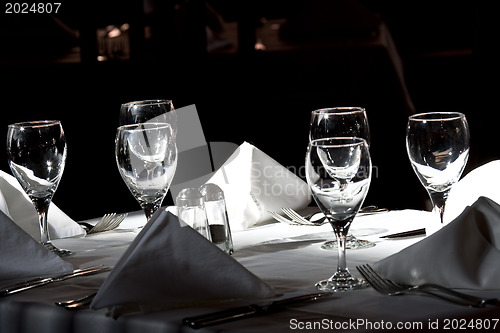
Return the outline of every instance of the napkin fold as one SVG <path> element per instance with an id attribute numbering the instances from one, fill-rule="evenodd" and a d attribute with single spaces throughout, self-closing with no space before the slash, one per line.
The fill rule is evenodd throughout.
<path id="1" fill-rule="evenodd" d="M 500 289 L 500 205 L 487 197 L 480 197 L 475 203 L 465 209 L 458 217 L 435 233 L 405 249 L 376 263 L 374 267 L 378 273 L 387 278 L 395 281 L 415 285 L 425 283 L 435 283 L 452 288 L 477 289 L 485 290 L 490 289 Z"/>
<path id="2" fill-rule="evenodd" d="M 283 206 L 297 210 L 307 207 L 311 200 L 309 185 L 296 175 L 260 150 L 247 142 L 243 142 L 236 150 L 207 182 L 216 184 L 224 191 L 230 226 L 233 231 L 242 230 L 249 228 L 255 225 L 272 219 L 267 211 L 280 211 Z"/>
<path id="3" fill-rule="evenodd" d="M 14 177 L 0 170 L 0 210 L 13 220 L 17 225 L 36 240 L 40 241 L 40 231 L 38 219 L 38 215 L 31 201 L 18 182 Z M 54 203 L 50 203 L 48 215 L 49 232 L 51 239 L 55 239 L 85 235 L 85 230 L 61 210 L 54 204 Z"/>
<path id="4" fill-rule="evenodd" d="M 73 266 L 69 263 L 64 261 L 54 253 L 48 250 L 35 240 L 12 221 L 7 215 L 0 211 L 0 280 L 52 275 L 67 273 L 73 271 Z"/>
<path id="5" fill-rule="evenodd" d="M 500 160 L 495 160 L 480 166 L 471 171 L 452 187 L 447 199 L 444 216 L 444 222 L 448 223 L 461 214 L 465 207 L 472 205 L 481 196 L 487 197 L 496 202 L 500 202 L 500 173 L 497 171 L 500 170 Z"/>
<path id="6" fill-rule="evenodd" d="M 144 313 L 163 306 L 180 306 L 197 302 L 243 298 L 263 298 L 275 296 L 274 290 L 236 261 L 172 214 L 160 208 L 133 241 L 104 282 L 90 306 L 93 310 L 113 306 L 113 313 L 119 312 L 121 308 L 136 304 Z"/>

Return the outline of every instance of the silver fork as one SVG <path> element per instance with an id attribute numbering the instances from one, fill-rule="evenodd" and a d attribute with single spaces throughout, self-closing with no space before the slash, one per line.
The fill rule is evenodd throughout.
<path id="1" fill-rule="evenodd" d="M 424 293 L 457 304 L 475 307 L 482 307 L 488 304 L 499 304 L 497 299 L 485 299 L 478 297 L 458 292 L 449 288 L 435 284 L 427 283 L 414 286 L 398 283 L 384 278 L 374 271 L 370 265 L 366 264 L 356 267 L 361 274 L 369 283 L 374 289 L 383 294 L 391 296 L 402 295 L 406 293 L 417 292 Z"/>
<path id="2" fill-rule="evenodd" d="M 302 225 L 302 224 L 295 222 L 278 214 L 277 212 L 272 211 L 268 211 L 269 214 L 275 219 L 279 222 L 288 224 L 293 225 Z"/>
<path id="3" fill-rule="evenodd" d="M 294 210 L 290 208 L 281 208 L 282 212 L 289 217 L 292 221 L 298 223 L 296 224 L 311 225 L 321 225 L 327 222 L 326 220 L 326 216 L 323 215 L 322 217 L 317 220 L 311 221 L 312 217 L 318 214 L 323 214 L 320 212 L 312 213 L 308 215 L 304 216 L 302 216 Z"/>
<path id="4" fill-rule="evenodd" d="M 116 213 L 109 213 L 111 214 L 106 214 L 93 226 L 89 224 L 84 222 L 79 223 L 84 226 L 87 230 L 87 234 L 93 234 L 98 232 L 102 232 L 115 229 L 127 216 L 127 213 L 116 216 Z"/>

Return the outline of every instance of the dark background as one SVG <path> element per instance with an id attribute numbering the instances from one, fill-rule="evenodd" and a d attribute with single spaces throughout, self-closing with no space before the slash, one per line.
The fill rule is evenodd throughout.
<path id="1" fill-rule="evenodd" d="M 171 98 L 176 108 L 196 103 L 207 141 L 250 142 L 285 166 L 298 170 L 302 165 L 307 142 L 310 110 L 331 106 L 362 106 L 367 109 L 372 137 L 371 152 L 376 171 L 366 203 L 394 209 L 426 209 L 426 194 L 412 170 L 405 150 L 405 128 L 408 115 L 414 112 L 437 111 L 458 111 L 466 113 L 471 129 L 471 155 L 466 172 L 488 161 L 498 158 L 497 132 L 496 79 L 493 60 L 494 12 L 482 2 L 430 1 L 208 1 L 225 23 L 237 23 L 238 45 L 216 52 L 206 52 L 205 27 L 214 18 L 205 11 L 205 1 L 159 1 L 153 14 L 143 14 L 140 1 L 64 1 L 57 16 L 72 32 L 79 31 L 78 38 L 61 30 L 49 16 L 38 14 L 16 15 L 2 13 L 0 24 L 0 107 L 1 113 L 0 138 L 5 138 L 7 125 L 14 122 L 39 119 L 61 119 L 68 142 L 68 157 L 65 172 L 53 202 L 77 221 L 106 213 L 139 210 L 138 206 L 119 176 L 114 159 L 114 138 L 120 104 L 127 101 L 154 98 Z M 349 46 L 348 39 L 369 39 L 373 21 L 382 20 L 388 26 L 404 65 L 406 83 L 414 108 L 408 108 L 383 50 Z M 119 25 L 130 22 L 130 56 L 124 60 L 96 61 L 95 30 L 113 24 Z M 264 30 L 262 17 L 268 20 L 283 18 L 287 24 L 282 26 L 281 37 L 289 47 L 270 51 L 254 51 L 252 32 Z M 10 173 L 4 154 L 0 154 L 0 169 Z M 152 27 L 153 35 L 145 39 L 141 29 L 144 25 Z M 69 55 L 79 52 L 76 62 Z M 350 29 L 339 29 L 343 24 Z"/>

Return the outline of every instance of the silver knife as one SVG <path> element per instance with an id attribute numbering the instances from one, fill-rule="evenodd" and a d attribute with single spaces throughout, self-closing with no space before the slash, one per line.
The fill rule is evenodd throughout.
<path id="1" fill-rule="evenodd" d="M 246 318 L 257 315 L 261 315 L 279 310 L 286 306 L 294 304 L 316 300 L 325 296 L 329 296 L 333 294 L 329 292 L 321 292 L 278 300 L 266 305 L 262 305 L 252 304 L 245 306 L 230 309 L 212 313 L 186 318 L 183 319 L 183 324 L 187 325 L 193 328 L 198 329 L 204 327 L 215 325 L 227 322 Z"/>
<path id="2" fill-rule="evenodd" d="M 81 269 L 77 269 L 72 272 L 59 275 L 54 277 L 38 278 L 33 279 L 18 283 L 5 287 L 0 290 L 0 297 L 11 295 L 17 293 L 37 287 L 49 284 L 55 282 L 63 281 L 67 279 L 79 276 L 95 274 L 104 272 L 108 271 L 113 268 L 110 266 L 97 265 Z"/>
<path id="3" fill-rule="evenodd" d="M 396 238 L 401 238 L 419 236 L 426 235 L 426 231 L 425 227 L 420 229 L 413 230 L 397 233 L 389 235 L 382 236 L 379 238 L 385 238 L 389 239 Z"/>

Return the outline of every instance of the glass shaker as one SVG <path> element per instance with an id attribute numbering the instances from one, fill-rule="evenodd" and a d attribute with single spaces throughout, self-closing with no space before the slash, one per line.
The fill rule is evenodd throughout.
<path id="1" fill-rule="evenodd" d="M 212 183 L 208 183 L 200 187 L 200 192 L 204 197 L 205 209 L 212 242 L 225 252 L 231 255 L 234 251 L 232 238 L 227 213 L 224 193 L 220 187 Z"/>
<path id="2" fill-rule="evenodd" d="M 207 217 L 204 204 L 204 198 L 200 191 L 194 188 L 186 188 L 179 193 L 176 199 L 176 205 L 179 219 L 197 231 L 202 235 L 209 240 L 211 240 L 210 232 L 209 231 Z"/>

